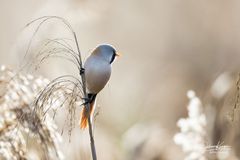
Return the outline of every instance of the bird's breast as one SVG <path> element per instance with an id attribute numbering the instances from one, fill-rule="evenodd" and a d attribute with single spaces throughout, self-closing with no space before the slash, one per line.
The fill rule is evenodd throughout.
<path id="1" fill-rule="evenodd" d="M 87 88 L 89 92 L 90 93 L 94 93 L 96 94 L 102 90 L 107 83 L 110 77 L 111 73 L 111 65 L 105 61 L 97 59 L 98 58 L 93 57 L 89 57 L 85 63 L 84 68 L 85 68 L 85 72 Z"/>

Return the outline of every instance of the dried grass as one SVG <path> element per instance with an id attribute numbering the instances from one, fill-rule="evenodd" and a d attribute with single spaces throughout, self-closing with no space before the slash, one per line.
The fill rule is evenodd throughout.
<path id="1" fill-rule="evenodd" d="M 48 114 L 45 115 L 45 119 L 44 121 L 38 113 L 34 111 L 33 103 L 35 98 L 41 89 L 45 87 L 49 81 L 43 78 L 39 77 L 37 78 L 30 75 L 23 75 L 19 73 L 16 73 L 2 66 L 0 74 L 0 85 L 1 89 L 0 106 L 0 151 L 1 159 L 28 159 L 28 146 L 28 140 L 32 139 L 35 144 L 36 142 L 41 151 L 35 151 L 35 154 L 42 158 L 40 159 L 62 159 L 61 153 L 58 147 L 58 143 L 62 140 L 61 139 L 56 126 Z M 41 153 L 41 155 L 37 155 Z"/>
<path id="2" fill-rule="evenodd" d="M 75 125 L 75 120 L 76 108 L 84 104 L 89 114 L 90 114 L 89 108 L 89 104 L 84 102 L 81 104 L 77 103 L 87 99 L 87 94 L 86 90 L 85 77 L 80 50 L 76 34 L 69 23 L 61 17 L 53 16 L 45 16 L 34 20 L 27 24 L 26 27 L 33 24 L 37 23 L 37 27 L 34 32 L 30 40 L 25 56 L 27 55 L 30 49 L 32 43 L 37 33 L 43 24 L 50 20 L 57 20 L 63 23 L 71 33 L 73 39 L 68 39 L 60 38 L 47 40 L 44 44 L 40 51 L 35 58 L 34 63 L 27 63 L 25 66 L 27 66 L 30 64 L 30 66 L 35 65 L 35 70 L 47 59 L 51 57 L 58 58 L 62 58 L 73 63 L 78 69 L 79 77 L 76 77 L 72 75 L 66 75 L 58 77 L 51 81 L 40 93 L 33 104 L 34 108 L 33 114 L 37 114 L 41 120 L 45 121 L 46 115 L 49 111 L 53 111 L 54 115 L 52 116 L 55 117 L 58 109 L 63 107 L 67 108 L 68 112 L 67 116 L 69 120 L 68 128 L 69 128 L 68 132 L 70 136 L 72 129 Z M 91 146 L 92 156 L 93 160 L 97 159 L 92 128 L 92 124 L 90 116 L 88 118 L 90 140 Z M 67 42 L 72 40 L 75 44 L 75 49 Z M 37 122 L 40 120 L 33 115 L 33 121 Z M 57 100 L 62 97 L 62 102 Z M 56 105 L 56 101 L 59 101 L 58 105 Z"/>

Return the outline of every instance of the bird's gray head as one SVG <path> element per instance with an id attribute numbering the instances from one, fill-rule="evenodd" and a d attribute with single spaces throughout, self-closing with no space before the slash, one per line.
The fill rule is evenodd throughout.
<path id="1" fill-rule="evenodd" d="M 120 56 L 117 53 L 116 49 L 112 46 L 108 44 L 103 44 L 98 46 L 97 46 L 95 50 L 93 52 L 94 55 L 101 56 L 101 58 L 102 58 L 110 63 L 110 64 L 115 60 L 116 56 Z"/>

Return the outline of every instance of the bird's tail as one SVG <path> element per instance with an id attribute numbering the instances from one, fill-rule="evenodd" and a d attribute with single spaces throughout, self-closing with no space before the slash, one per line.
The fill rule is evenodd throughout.
<path id="1" fill-rule="evenodd" d="M 89 94 L 88 96 L 90 100 L 90 110 L 89 114 L 88 111 L 86 107 L 87 106 L 84 106 L 81 112 L 81 116 L 80 127 L 81 129 L 85 129 L 88 125 L 88 115 L 92 118 L 94 111 L 96 95 Z"/>

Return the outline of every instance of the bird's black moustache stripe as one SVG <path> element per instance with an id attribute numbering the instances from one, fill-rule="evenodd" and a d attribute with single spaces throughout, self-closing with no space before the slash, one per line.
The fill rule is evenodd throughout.
<path id="1" fill-rule="evenodd" d="M 114 53 L 111 58 L 110 63 L 111 64 L 114 60 L 116 56 L 116 53 Z"/>

